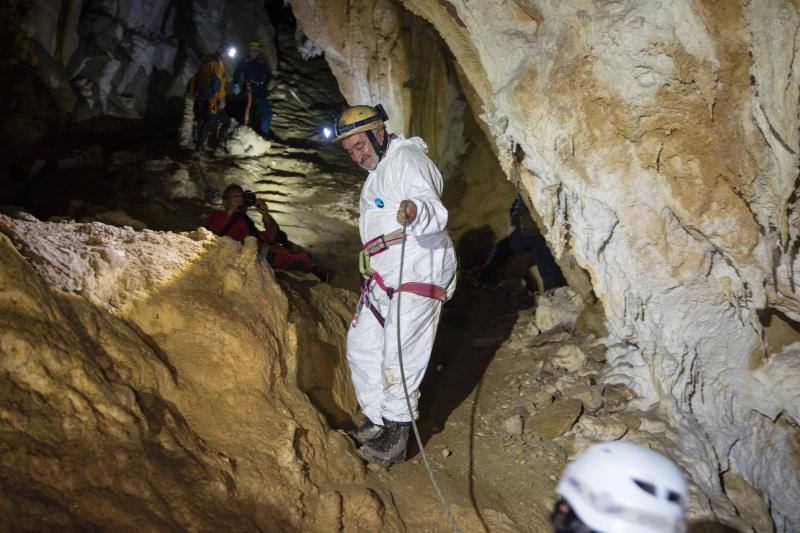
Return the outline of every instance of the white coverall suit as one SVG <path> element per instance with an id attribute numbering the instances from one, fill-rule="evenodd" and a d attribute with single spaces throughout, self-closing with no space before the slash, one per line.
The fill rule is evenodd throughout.
<path id="1" fill-rule="evenodd" d="M 397 135 L 390 143 L 384 157 L 366 179 L 361 193 L 359 227 L 362 244 L 398 229 L 397 214 L 401 201 L 412 200 L 417 208 L 416 218 L 408 224 L 403 273 L 403 282 L 419 282 L 437 285 L 446 289 L 448 299 L 454 290 L 457 264 L 454 247 L 446 228 L 448 214 L 440 198 L 443 185 L 441 174 L 426 154 L 427 147 L 421 138 L 405 139 Z M 375 424 L 383 425 L 382 418 L 398 422 L 410 422 L 401 377 L 397 345 L 397 293 L 391 300 L 378 283 L 372 282 L 362 298 L 367 298 L 385 320 L 383 328 L 368 305 L 361 305 L 349 330 L 347 340 L 347 357 L 356 394 L 363 413 Z M 403 291 L 402 296 L 400 322 L 403 362 L 411 404 L 416 418 L 419 394 L 418 389 L 427 367 L 435 338 L 442 302 L 438 300 Z M 381 275 L 386 286 L 397 287 L 400 270 L 401 245 L 398 244 L 371 258 L 371 269 Z"/>

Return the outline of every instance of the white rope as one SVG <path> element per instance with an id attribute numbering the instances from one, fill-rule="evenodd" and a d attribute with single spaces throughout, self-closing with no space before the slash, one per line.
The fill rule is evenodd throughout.
<path id="1" fill-rule="evenodd" d="M 401 291 L 403 272 L 407 222 L 404 222 L 403 229 L 401 247 L 400 269 L 397 294 L 397 337 L 399 364 L 403 387 L 408 410 L 413 430 L 424 465 L 437 496 L 450 522 L 455 533 L 461 533 L 450 507 L 447 502 L 442 491 L 435 478 L 424 449 L 416 423 L 408 392 L 402 356 L 402 347 L 400 325 L 400 307 L 402 291 Z"/>

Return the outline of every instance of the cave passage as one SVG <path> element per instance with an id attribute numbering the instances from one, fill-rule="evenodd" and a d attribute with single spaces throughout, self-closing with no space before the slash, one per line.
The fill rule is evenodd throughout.
<path id="1" fill-rule="evenodd" d="M 277 51 L 279 75 L 268 96 L 274 111 L 270 133 L 266 141 L 253 148 L 253 130 L 231 140 L 241 150 L 260 150 L 259 157 L 249 157 L 247 152 L 226 157 L 179 148 L 176 143 L 181 116 L 165 111 L 161 117 L 148 115 L 141 119 L 107 119 L 102 115 L 53 133 L 36 145 L 6 154 L 0 203 L 24 209 L 40 219 L 92 221 L 165 231 L 190 231 L 206 224 L 207 216 L 221 205 L 221 193 L 226 186 L 235 183 L 265 199 L 276 220 L 295 242 L 304 246 L 339 273 L 336 283 L 351 289 L 358 286 L 351 259 L 358 247 L 353 226 L 361 177 L 340 148 L 322 140 L 319 128 L 346 105 L 322 56 L 302 59 L 296 40 L 296 23 L 289 9 L 272 9 L 274 16 L 279 16 L 276 37 L 269 47 Z M 235 121 L 242 121 L 247 98 L 233 95 L 229 87 L 228 110 Z M 249 214 L 260 227 L 261 220 L 254 208 Z M 230 80 L 235 63 L 228 66 Z M 153 100 L 154 95 L 138 95 Z"/>
<path id="2" fill-rule="evenodd" d="M 323 55 L 304 49 L 312 46 L 301 34 L 290 10 L 272 7 L 278 78 L 268 97 L 273 110 L 271 129 L 265 143 L 240 130 L 228 142 L 249 142 L 257 154 L 183 150 L 178 145 L 181 104 L 176 97 L 162 103 L 153 89 L 137 96 L 160 103 L 145 106 L 160 110 L 161 117 L 148 114 L 141 119 L 100 116 L 66 125 L 36 143 L 8 155 L 2 190 L 3 212 L 17 217 L 22 210 L 40 219 L 67 224 L 93 222 L 167 232 L 187 232 L 205 224 L 207 215 L 219 206 L 222 189 L 234 182 L 264 198 L 283 230 L 336 271 L 334 284 L 353 292 L 359 284 L 354 258 L 359 247 L 356 227 L 358 196 L 364 177 L 339 146 L 321 139 L 320 129 L 347 106 Z M 479 454 L 472 448 L 482 416 L 478 405 L 482 376 L 498 349 L 508 340 L 519 312 L 530 312 L 536 287 L 529 272 L 530 260 L 518 253 L 497 271 L 497 279 L 482 288 L 472 288 L 478 272 L 504 227 L 515 191 L 503 178 L 460 92 L 456 95 L 467 130 L 461 149 L 473 152 L 460 163 L 450 162 L 445 189 L 456 231 L 458 252 L 461 258 L 463 281 L 445 311 L 422 392 L 420 427 L 424 443 L 434 443 L 428 453 L 436 455 L 443 438 L 458 457 L 445 481 L 454 498 L 479 512 L 485 498 L 505 498 L 511 495 L 486 489 L 503 472 L 489 468 L 489 478 L 476 477 Z M 339 367 L 333 344 L 325 347 L 331 353 L 318 353 L 319 347 L 304 337 L 313 335 L 303 326 L 299 331 L 298 384 L 333 427 L 351 428 L 351 417 L 335 396 L 331 382 Z M 375 482 L 396 493 L 405 506 L 399 512 L 413 514 L 417 503 L 404 500 L 415 492 L 426 494 L 424 506 L 429 504 L 430 488 L 412 448 L 410 463 L 376 474 Z M 306 285 L 291 274 L 277 271 L 277 278 L 300 310 L 314 298 Z M 229 91 L 227 110 L 236 122 L 243 120 L 247 100 Z M 476 227 L 460 222 L 468 209 L 492 222 Z M 429 29 L 420 33 L 436 50 L 445 51 L 442 42 Z M 431 122 L 415 118 L 409 135 L 424 134 Z M 175 63 L 187 64 L 193 50 L 187 46 Z M 485 190 L 498 193 L 491 202 L 480 202 Z M 441 154 L 451 150 L 441 140 L 432 139 Z M 198 38 L 190 32 L 181 38 L 193 43 Z M 192 18 L 185 5 L 179 16 Z M 419 26 L 422 22 L 408 15 L 410 24 Z M 156 341 L 147 342 L 161 352 Z M 411 493 L 396 488 L 413 487 Z"/>
<path id="3" fill-rule="evenodd" d="M 685 297 L 692 310 L 715 304 L 728 325 L 738 321 L 758 346 L 740 359 L 761 385 L 775 379 L 787 399 L 793 378 L 775 370 L 777 364 L 795 365 L 798 335 L 791 260 L 779 257 L 784 246 L 797 250 L 795 194 L 773 186 L 787 220 L 770 225 L 774 265 L 749 269 L 789 277 L 788 283 L 760 283 L 775 303 L 746 314 L 755 288 L 737 282 L 741 257 L 762 254 L 754 235 L 745 254 L 725 249 L 737 224 L 720 223 L 705 234 L 684 219 L 682 190 L 672 182 L 635 191 L 620 168 L 635 160 L 645 171 L 699 184 L 694 170 L 716 175 L 700 211 L 750 209 L 747 193 L 759 180 L 727 189 L 736 165 L 703 168 L 691 142 L 664 150 L 687 115 L 714 129 L 738 103 L 713 92 L 738 85 L 724 73 L 747 71 L 727 57 L 699 62 L 681 44 L 647 35 L 647 55 L 680 59 L 679 80 L 665 81 L 656 106 L 637 93 L 627 97 L 645 110 L 632 119 L 594 77 L 612 60 L 581 62 L 617 36 L 593 28 L 587 10 L 565 13 L 532 0 L 501 3 L 514 17 L 482 21 L 481 32 L 507 26 L 512 47 L 470 33 L 481 6 L 459 1 L 357 0 L 329 4 L 311 1 L 11 2 L 1 7 L 13 56 L 0 67 L 0 95 L 7 104 L 0 149 L 0 334 L 0 529 L 94 529 L 328 531 L 439 531 L 445 522 L 412 437 L 407 460 L 387 468 L 364 465 L 346 434 L 360 419 L 344 349 L 362 278 L 357 270 L 359 197 L 366 175 L 322 130 L 350 103 L 386 106 L 391 131 L 423 139 L 444 180 L 443 200 L 459 262 L 457 290 L 442 310 L 436 341 L 422 385 L 419 424 L 423 445 L 463 531 L 549 531 L 556 485 L 568 463 L 594 443 L 623 440 L 651 448 L 675 460 L 691 486 L 689 531 L 790 531 L 782 488 L 766 496 L 760 464 L 742 467 L 738 436 L 719 457 L 720 436 L 706 430 L 709 421 L 691 411 L 716 401 L 717 390 L 702 382 L 701 348 L 670 340 L 683 302 L 668 299 L 676 284 L 652 290 L 667 302 L 655 307 L 632 293 L 652 274 L 712 278 L 720 294 Z M 225 144 L 214 126 L 207 147 L 192 147 L 203 111 L 185 96 L 187 83 L 220 42 L 245 54 L 255 40 L 275 79 L 264 88 L 272 113 L 269 133 L 240 124 L 247 112 L 261 119 L 259 108 L 232 88 L 237 59 L 226 63 L 225 109 L 234 122 Z M 233 183 L 261 198 L 288 238 L 327 268 L 324 275 L 265 268 L 257 243 L 219 239 L 203 229 Z M 792 408 L 772 399 L 746 411 L 795 450 L 800 446 Z M 542 64 L 501 65 L 501 72 L 480 67 L 485 55 L 517 57 L 518 39 L 537 44 Z M 567 19 L 568 35 L 554 38 L 540 10 Z M 620 145 L 593 145 L 595 133 L 614 121 Z M 626 209 L 641 214 L 643 221 L 622 220 L 611 200 L 631 193 Z M 705 23 L 746 19 L 695 5 Z M 743 122 L 777 133 L 765 110 Z M 642 253 L 646 266 L 627 278 L 631 249 Z M 612 5 L 594 7 L 602 24 L 620 20 Z M 548 75 L 570 90 L 536 93 Z M 625 32 L 657 32 L 634 15 Z M 661 189 L 675 204 L 647 211 Z M 639 69 L 642 86 L 662 71 L 660 66 Z M 783 165 L 753 156 L 746 165 L 774 169 Z M 577 87 L 583 107 L 557 99 Z M 717 324 L 698 319 L 689 329 L 714 333 Z M 695 239 L 713 251 L 679 253 Z M 729 364 L 716 347 L 708 349 L 713 365 Z M 266 230 L 255 207 L 249 208 L 258 230 Z M 689 405 L 683 419 L 668 409 Z M 680 106 L 701 97 L 697 110 Z M 629 158 L 619 146 L 637 149 Z"/>

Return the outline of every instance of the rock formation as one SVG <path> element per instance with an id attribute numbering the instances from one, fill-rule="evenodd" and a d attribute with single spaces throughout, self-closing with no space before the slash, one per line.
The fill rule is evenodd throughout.
<path id="1" fill-rule="evenodd" d="M 678 461 L 697 486 L 694 512 L 758 531 L 800 531 L 800 395 L 800 298 L 797 294 L 800 209 L 797 191 L 800 163 L 800 6 L 796 0 L 657 0 L 608 2 L 516 0 L 497 2 L 398 0 L 290 0 L 302 30 L 287 38 L 301 48 L 288 69 L 299 78 L 312 76 L 320 49 L 349 102 L 385 104 L 395 131 L 424 137 L 447 182 L 445 197 L 464 260 L 503 231 L 511 198 L 522 191 L 574 291 L 552 296 L 563 304 L 538 309 L 534 320 L 517 324 L 532 335 L 559 325 L 608 331 L 599 383 L 571 383 L 567 369 L 593 364 L 589 342 L 554 355 L 567 401 L 528 422 L 524 414 L 502 412 L 514 435 L 555 419 L 592 438 L 630 437 L 629 426 L 597 416 L 598 406 L 614 416 L 628 405 L 644 414 L 637 434 Z M 341 436 L 328 430 L 319 410 L 332 421 L 344 419 L 353 405 L 339 356 L 349 297 L 290 277 L 278 281 L 256 261 L 252 243 L 242 248 L 201 234 L 173 235 L 88 224 L 49 224 L 4 218 L 2 247 L 3 379 L 1 515 L 27 525 L 46 515 L 51 526 L 194 528 L 228 526 L 275 528 L 396 527 L 394 508 L 368 486 Z M 69 123 L 119 119 L 162 121 L 180 115 L 183 86 L 203 55 L 225 38 L 240 44 L 259 37 L 274 59 L 275 32 L 262 2 L 41 1 L 0 3 L 5 59 L 0 66 L 3 101 L 10 102 L 0 134 L 4 140 L 33 144 Z M 239 135 L 236 160 L 206 160 L 118 151 L 101 157 L 102 179 L 112 174 L 114 186 L 97 190 L 93 205 L 63 193 L 64 215 L 148 228 L 194 228 L 216 192 L 230 180 L 242 180 L 279 206 L 280 223 L 297 224 L 298 242 L 312 244 L 352 234 L 358 176 L 321 167 L 307 144 L 322 118 L 334 116 L 342 104 L 315 85 L 284 84 L 270 96 L 283 107 L 275 122 L 295 124 L 304 137 L 292 148 Z M 16 183 L 34 194 L 51 185 L 77 188 L 90 172 L 72 169 L 73 182 Z M 536 414 L 554 399 L 546 389 L 534 403 Z M 370 511 L 358 516 L 354 502 L 364 502 Z M 242 315 L 246 332 L 234 336 Z M 584 414 L 574 422 L 578 400 Z"/>
<path id="2" fill-rule="evenodd" d="M 0 405 L 0 527 L 5 530 L 76 528 L 143 530 L 396 530 L 400 527 L 393 506 L 367 485 L 363 468 L 346 436 L 331 430 L 315 406 L 330 414 L 351 413 L 355 403 L 343 363 L 343 336 L 352 308 L 352 296 L 336 288 L 286 274 L 279 284 L 270 268 L 259 259 L 252 238 L 243 245 L 205 233 L 174 234 L 109 227 L 102 224 L 48 223 L 0 216 L 0 316 L 4 325 L 0 342 Z"/>
<path id="3" fill-rule="evenodd" d="M 249 41 L 255 39 L 263 43 L 267 57 L 274 66 L 277 60 L 275 31 L 262 2 L 223 2 L 167 1 L 143 2 L 124 0 L 110 2 L 61 0 L 53 1 L 38 0 L 31 2 L 4 2 L 1 8 L 5 25 L 3 43 L 8 59 L 0 68 L 0 76 L 8 85 L 6 98 L 17 102 L 11 113 L 17 122 L 14 131 L 4 131 L 6 138 L 17 140 L 22 133 L 28 141 L 41 140 L 48 128 L 62 125 L 67 119 L 82 122 L 99 117 L 129 119 L 144 119 L 163 126 L 166 117 L 178 117 L 187 82 L 197 69 L 203 56 L 214 51 L 223 39 L 237 45 L 241 56 Z"/>
<path id="4" fill-rule="evenodd" d="M 685 0 L 604 3 L 515 1 L 485 3 L 403 0 L 403 6 L 427 20 L 446 43 L 468 102 L 490 138 L 503 172 L 528 194 L 557 256 L 573 258 L 591 277 L 591 288 L 604 307 L 610 352 L 605 379 L 625 382 L 637 393 L 636 407 L 667 412 L 682 446 L 671 452 L 699 484 L 717 516 L 733 521 L 738 511 L 725 493 L 720 473 L 733 472 L 763 495 L 779 532 L 800 530 L 798 446 L 796 343 L 799 339 L 800 300 L 795 291 L 797 245 L 800 228 L 795 190 L 798 178 L 800 65 L 794 60 L 800 47 L 800 10 L 793 0 L 702 3 Z M 355 0 L 346 9 L 315 0 L 291 1 L 305 32 L 323 49 L 349 101 L 385 95 L 414 84 L 396 34 L 400 4 L 386 0 Z M 414 90 L 411 95 L 390 99 L 397 116 L 413 115 Z"/>

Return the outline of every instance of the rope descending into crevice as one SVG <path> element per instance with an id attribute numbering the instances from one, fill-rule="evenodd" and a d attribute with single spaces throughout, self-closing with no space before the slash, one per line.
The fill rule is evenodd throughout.
<path id="1" fill-rule="evenodd" d="M 401 376 L 405 397 L 414 435 L 419 449 L 422 460 L 437 496 L 446 514 L 455 533 L 461 533 L 450 507 L 441 489 L 436 480 L 424 449 L 416 423 L 407 387 L 402 355 L 402 348 L 400 324 L 400 308 L 402 292 L 399 289 L 402 285 L 406 236 L 407 222 L 403 224 L 403 229 L 401 245 L 400 270 L 398 283 L 397 300 L 397 335 L 398 353 Z"/>

